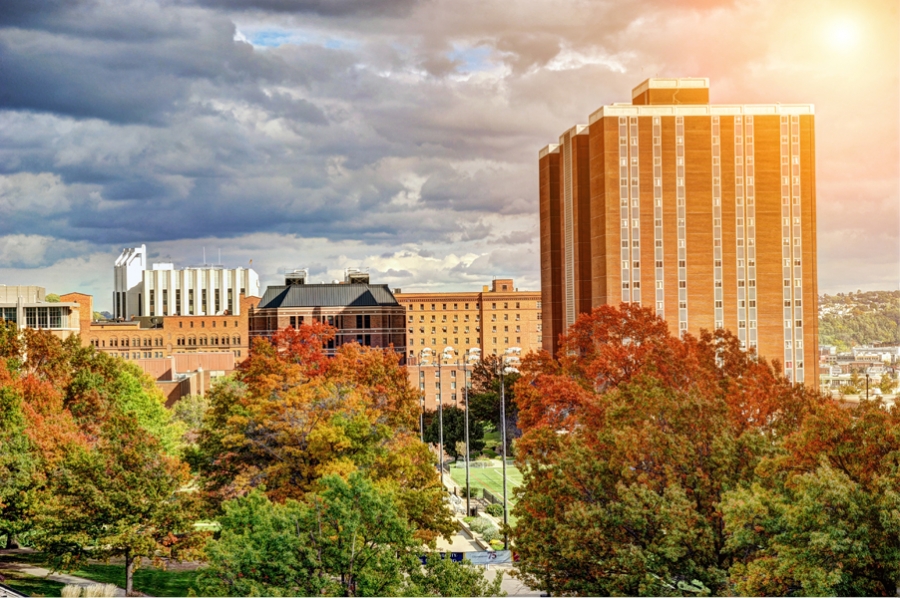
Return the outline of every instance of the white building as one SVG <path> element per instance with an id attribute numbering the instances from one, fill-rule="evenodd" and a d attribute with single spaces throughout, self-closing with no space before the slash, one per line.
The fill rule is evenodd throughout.
<path id="1" fill-rule="evenodd" d="M 124 249 L 115 264 L 114 317 L 128 319 L 132 317 L 180 315 L 240 315 L 240 295 L 258 297 L 260 293 L 259 277 L 253 269 L 239 267 L 231 269 L 218 265 L 191 266 L 177 270 L 172 263 L 154 263 L 148 270 L 146 256 L 146 245 Z"/>

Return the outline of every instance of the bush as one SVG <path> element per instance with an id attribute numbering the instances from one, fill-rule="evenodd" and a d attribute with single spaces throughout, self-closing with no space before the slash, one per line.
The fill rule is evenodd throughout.
<path id="1" fill-rule="evenodd" d="M 473 531 L 477 533 L 483 534 L 485 530 L 489 529 L 494 528 L 494 524 L 487 519 L 481 517 L 476 517 L 471 520 L 468 524 L 470 528 Z"/>
<path id="2" fill-rule="evenodd" d="M 497 550 L 503 549 L 504 545 L 504 544 L 503 540 L 498 538 L 498 539 L 491 540 L 489 543 L 491 547 Z"/>
<path id="3" fill-rule="evenodd" d="M 486 506 L 484 510 L 489 514 L 495 517 L 502 517 L 504 510 L 502 504 L 493 503 Z"/>
<path id="4" fill-rule="evenodd" d="M 499 537 L 499 530 L 495 527 L 491 526 L 484 530 L 481 534 L 483 540 L 489 543 Z"/>
<path id="5" fill-rule="evenodd" d="M 469 488 L 470 493 L 469 498 L 478 498 L 483 496 L 483 490 L 481 487 L 470 485 Z M 463 497 L 465 497 L 465 489 L 463 489 Z"/>

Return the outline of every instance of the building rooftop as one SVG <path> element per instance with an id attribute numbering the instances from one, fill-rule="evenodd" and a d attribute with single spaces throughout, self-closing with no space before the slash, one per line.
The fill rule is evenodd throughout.
<path id="1" fill-rule="evenodd" d="M 269 286 L 259 304 L 257 309 L 292 307 L 362 307 L 385 306 L 400 306 L 387 284 L 345 284 L 301 284 Z"/>

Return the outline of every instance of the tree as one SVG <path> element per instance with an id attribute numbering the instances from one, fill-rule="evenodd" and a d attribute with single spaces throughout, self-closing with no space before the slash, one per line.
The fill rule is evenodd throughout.
<path id="1" fill-rule="evenodd" d="M 900 465 L 900 407 L 887 408 L 878 400 L 847 407 L 831 403 L 822 403 L 783 444 L 785 450 L 765 458 L 759 467 L 762 474 L 748 487 L 737 488 L 723 496 L 722 513 L 728 539 L 726 548 L 735 558 L 730 575 L 736 593 L 744 595 L 896 595 L 900 580 Z"/>
<path id="2" fill-rule="evenodd" d="M 879 385 L 880 390 L 886 395 L 891 394 L 896 386 L 896 382 L 890 372 L 885 372 L 882 376 Z"/>
<path id="3" fill-rule="evenodd" d="M 258 489 L 243 497 L 224 503 L 219 539 L 209 544 L 207 550 L 209 565 L 200 576 L 200 590 L 207 595 L 241 596 L 246 595 L 284 596 L 289 595 L 373 596 L 384 595 L 481 595 L 499 589 L 499 582 L 488 584 L 479 570 L 454 564 L 447 566 L 431 559 L 423 569 L 418 558 L 421 546 L 403 517 L 393 491 L 381 489 L 357 471 L 346 480 L 334 474 L 319 480 L 317 491 L 307 494 L 302 501 L 287 500 L 283 504 L 273 503 Z"/>
<path id="4" fill-rule="evenodd" d="M 443 412 L 443 434 L 444 450 L 456 460 L 461 454 L 457 445 L 462 446 L 464 452 L 465 432 L 465 411 L 456 407 L 444 407 Z M 470 453 L 476 453 L 484 448 L 484 425 L 479 421 L 469 421 L 469 431 Z M 430 423 L 425 429 L 425 441 L 432 444 L 439 443 L 440 421 L 437 412 L 432 414 Z"/>
<path id="5" fill-rule="evenodd" d="M 39 529 L 34 541 L 40 549 L 56 557 L 62 566 L 70 566 L 87 557 L 96 558 L 125 557 L 125 593 L 132 594 L 135 563 L 142 557 L 154 558 L 159 550 L 175 557 L 183 557 L 196 547 L 200 538 L 191 530 L 195 517 L 193 496 L 184 490 L 189 479 L 186 466 L 175 458 L 166 454 L 158 439 L 141 429 L 134 418 L 125 414 L 117 414 L 105 421 L 101 428 L 101 437 L 92 449 L 72 451 L 53 474 L 39 514 Z"/>
<path id="6" fill-rule="evenodd" d="M 515 384 L 519 377 L 519 373 L 511 372 L 502 373 L 503 390 L 501 394 L 501 356 L 489 355 L 475 365 L 472 375 L 472 389 L 469 394 L 470 414 L 474 420 L 491 424 L 498 430 L 501 428 L 501 396 L 505 396 L 505 406 L 507 437 L 507 451 L 511 451 L 512 441 L 521 435 L 518 425 L 518 411 L 515 392 Z"/>
<path id="7" fill-rule="evenodd" d="M 519 570 L 528 584 L 555 594 L 620 595 L 693 595 L 726 591 L 732 556 L 725 551 L 726 538 L 719 508 L 724 494 L 751 480 L 761 459 L 778 451 L 778 443 L 802 421 L 819 398 L 801 387 L 795 387 L 763 360 L 741 350 L 737 339 L 726 331 L 677 338 L 670 335 L 667 324 L 648 309 L 626 304 L 618 308 L 604 306 L 581 316 L 563 339 L 558 361 L 545 353 L 526 357 L 515 391 L 523 435 L 517 443 L 517 461 L 524 477 L 513 512 L 518 520 L 512 534 L 520 556 Z"/>
<path id="8" fill-rule="evenodd" d="M 30 541 L 56 555 L 61 566 L 88 555 L 119 554 L 126 556 L 129 588 L 135 558 L 163 547 L 188 547 L 193 540 L 188 519 L 192 495 L 182 492 L 187 481 L 185 465 L 165 450 L 170 432 L 162 395 L 138 368 L 81 345 L 77 336 L 62 341 L 47 331 L 26 329 L 20 333 L 0 325 L 0 470 L 0 526 L 11 540 L 16 534 L 28 532 Z"/>
<path id="9" fill-rule="evenodd" d="M 52 303 L 56 303 L 60 302 L 60 298 L 58 294 L 52 293 L 48 293 L 50 294 L 45 295 L 45 302 Z"/>
<path id="10" fill-rule="evenodd" d="M 427 446 L 420 442 L 418 431 L 418 400 L 395 353 L 348 344 L 340 347 L 332 360 L 325 357 L 321 344 L 334 332 L 317 323 L 277 332 L 272 341 L 256 340 L 250 357 L 231 381 L 215 386 L 209 396 L 211 405 L 200 433 L 198 466 L 209 498 L 215 503 L 245 494 L 254 488 L 265 486 L 268 497 L 276 502 L 301 498 L 315 489 L 319 479 L 331 474 L 348 475 L 358 470 L 380 484 L 389 484 L 395 489 L 402 509 L 423 542 L 432 542 L 438 533 L 449 536 L 455 529 L 442 499 L 442 489 Z"/>
<path id="11" fill-rule="evenodd" d="M 501 589 L 503 573 L 498 573 L 494 580 L 489 582 L 485 579 L 483 570 L 467 561 L 455 562 L 448 558 L 442 558 L 437 554 L 431 553 L 427 557 L 424 567 L 412 569 L 409 574 L 406 586 L 400 595 L 413 596 L 506 596 Z"/>

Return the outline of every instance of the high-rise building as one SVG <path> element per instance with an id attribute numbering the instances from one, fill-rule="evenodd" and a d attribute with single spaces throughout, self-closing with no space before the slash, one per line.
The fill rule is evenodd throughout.
<path id="1" fill-rule="evenodd" d="M 708 79 L 648 79 L 633 90 L 631 103 L 603 106 L 590 115 L 588 124 L 571 128 L 539 153 L 544 348 L 555 353 L 559 337 L 580 313 L 604 304 L 637 303 L 652 309 L 677 333 L 726 328 L 735 332 L 744 347 L 781 362 L 789 379 L 815 386 L 818 339 L 815 213 L 815 147 L 813 106 L 808 104 L 710 105 Z"/>

